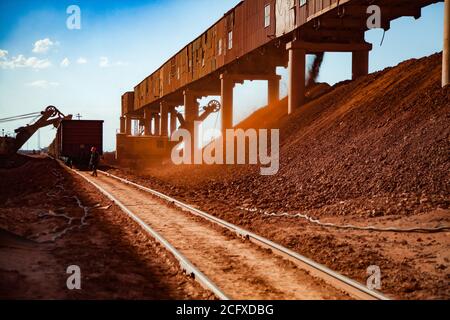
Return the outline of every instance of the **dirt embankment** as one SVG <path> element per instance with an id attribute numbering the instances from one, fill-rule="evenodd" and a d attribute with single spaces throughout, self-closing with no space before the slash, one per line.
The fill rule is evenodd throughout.
<path id="1" fill-rule="evenodd" d="M 449 279 L 450 244 L 448 233 L 430 234 L 407 234 L 343 231 L 314 227 L 299 220 L 284 218 L 268 218 L 256 213 L 241 211 L 239 207 L 257 208 L 277 212 L 302 212 L 331 223 L 405 227 L 435 227 L 450 224 L 450 90 L 440 88 L 441 53 L 423 59 L 406 61 L 397 66 L 358 79 L 337 84 L 328 93 L 300 108 L 291 116 L 284 116 L 285 102 L 280 103 L 279 109 L 263 109 L 242 123 L 240 127 L 281 128 L 280 171 L 276 176 L 264 177 L 259 175 L 259 167 L 234 166 L 178 167 L 169 164 L 145 171 L 127 170 L 111 170 L 193 204 L 218 216 L 264 235 L 365 283 L 367 266 L 380 265 L 383 275 L 383 291 L 402 298 L 450 298 Z"/>
<path id="2" fill-rule="evenodd" d="M 111 204 L 92 187 L 80 178 L 71 176 L 53 161 L 46 159 L 27 159 L 24 165 L 14 169 L 0 170 L 0 297 L 4 299 L 211 299 L 211 294 L 200 287 L 191 279 L 180 272 L 178 264 L 161 246 L 142 233 L 140 229 L 115 206 Z M 71 291 L 67 289 L 67 268 L 73 265 L 79 266 L 81 270 L 81 291 Z"/>

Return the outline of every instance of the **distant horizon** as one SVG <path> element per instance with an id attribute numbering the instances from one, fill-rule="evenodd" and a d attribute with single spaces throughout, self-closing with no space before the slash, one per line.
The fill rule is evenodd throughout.
<path id="1" fill-rule="evenodd" d="M 67 30 L 66 25 L 68 2 L 47 0 L 36 3 L 21 0 L 0 4 L 0 25 L 3 31 L 0 35 L 0 118 L 41 111 L 49 105 L 55 105 L 65 114 L 82 114 L 82 120 L 105 120 L 104 137 L 105 151 L 115 151 L 115 135 L 119 126 L 121 95 L 133 88 L 182 48 L 208 28 L 239 1 L 214 1 L 198 0 L 165 2 L 161 1 L 111 1 L 107 3 L 100 1 L 78 1 L 77 5 L 81 8 L 81 30 Z M 421 19 L 403 18 L 393 21 L 381 47 L 382 29 L 366 32 L 366 40 L 374 45 L 370 56 L 370 72 L 379 71 L 409 59 L 425 57 L 442 51 L 443 27 L 443 2 L 423 8 Z M 237 123 L 267 103 L 266 82 L 255 81 L 235 86 L 235 115 Z M 325 58 L 318 81 L 333 85 L 351 78 L 351 55 L 344 53 L 328 53 Z M 45 128 L 40 131 L 41 147 L 47 147 L 54 139 L 55 129 Z M 1 123 L 0 130 L 10 133 L 27 122 Z M 278 72 L 282 76 L 281 97 L 287 96 L 286 70 L 279 67 Z M 29 150 L 38 149 L 38 134 L 28 141 Z M 205 128 L 213 128 L 217 120 L 213 114 L 204 124 Z M 170 21 L 180 21 L 176 25 Z"/>

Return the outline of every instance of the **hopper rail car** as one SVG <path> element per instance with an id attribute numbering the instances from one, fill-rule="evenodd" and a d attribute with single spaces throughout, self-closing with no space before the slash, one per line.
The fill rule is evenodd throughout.
<path id="1" fill-rule="evenodd" d="M 49 148 L 49 155 L 57 159 L 61 159 L 69 166 L 74 166 L 81 169 L 87 169 L 89 165 L 91 150 L 94 146 L 101 155 L 103 154 L 103 121 L 90 120 L 63 120 L 58 127 L 56 137 Z"/>

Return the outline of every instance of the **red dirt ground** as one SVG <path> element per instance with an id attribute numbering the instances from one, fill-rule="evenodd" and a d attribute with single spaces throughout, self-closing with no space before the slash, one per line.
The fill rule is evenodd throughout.
<path id="1" fill-rule="evenodd" d="M 411 299 L 450 299 L 450 248 L 449 233 L 425 234 L 382 233 L 326 229 L 309 225 L 303 221 L 286 218 L 268 218 L 261 215 L 240 210 L 242 206 L 278 212 L 288 211 L 306 213 L 327 222 L 403 227 L 436 227 L 450 225 L 450 89 L 442 89 L 440 83 L 441 53 L 418 60 L 414 59 L 359 79 L 338 84 L 321 97 L 310 102 L 290 116 L 285 116 L 286 102 L 282 101 L 279 106 L 260 110 L 238 127 L 281 128 L 280 171 L 276 176 L 264 177 L 259 175 L 259 167 L 240 166 L 178 167 L 168 164 L 146 170 L 111 169 L 111 173 L 122 175 L 178 198 L 229 221 L 261 234 L 351 277 L 365 283 L 367 268 L 371 265 L 381 266 L 383 278 L 382 291 L 396 298 Z"/>
<path id="2" fill-rule="evenodd" d="M 204 290 L 195 282 L 180 272 L 179 266 L 175 259 L 158 244 L 142 233 L 141 229 L 129 219 L 114 205 L 109 207 L 110 203 L 92 187 L 80 178 L 71 176 L 52 160 L 22 158 L 21 165 L 14 169 L 0 169 L 0 298 L 5 299 L 170 299 L 212 299 L 212 295 Z M 68 291 L 66 284 L 67 276 L 66 271 L 70 265 L 79 265 L 82 274 L 81 291 Z M 41 216 L 50 211 L 57 214 L 63 214 L 75 218 L 72 223 L 73 229 L 54 241 L 53 238 L 69 226 L 66 218 L 61 217 Z M 99 203 L 99 208 L 91 209 L 83 226 L 81 219 L 84 215 L 84 210 L 78 206 L 74 196 L 78 197 L 83 206 L 94 207 Z"/>

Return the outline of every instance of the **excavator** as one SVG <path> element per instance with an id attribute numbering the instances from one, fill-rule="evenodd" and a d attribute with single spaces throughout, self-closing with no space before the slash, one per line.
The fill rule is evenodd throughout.
<path id="1" fill-rule="evenodd" d="M 211 100 L 208 104 L 208 105 L 202 108 L 204 112 L 195 119 L 195 121 L 201 122 L 205 121 L 208 117 L 211 114 L 219 112 L 221 109 L 221 104 L 219 101 L 215 100 Z M 180 123 L 180 128 L 182 129 L 186 129 L 186 121 L 182 114 L 178 112 L 176 114 L 177 118 Z"/>
<path id="2" fill-rule="evenodd" d="M 12 137 L 5 136 L 0 138 L 0 158 L 8 158 L 14 156 L 33 135 L 41 128 L 52 125 L 53 125 L 56 129 L 63 120 L 72 120 L 72 115 L 65 116 L 55 106 L 48 106 L 44 111 L 36 113 L 32 113 L 24 115 L 0 119 L 0 123 L 2 123 L 20 120 L 39 117 L 34 123 L 19 128 L 15 130 L 16 136 Z"/>

